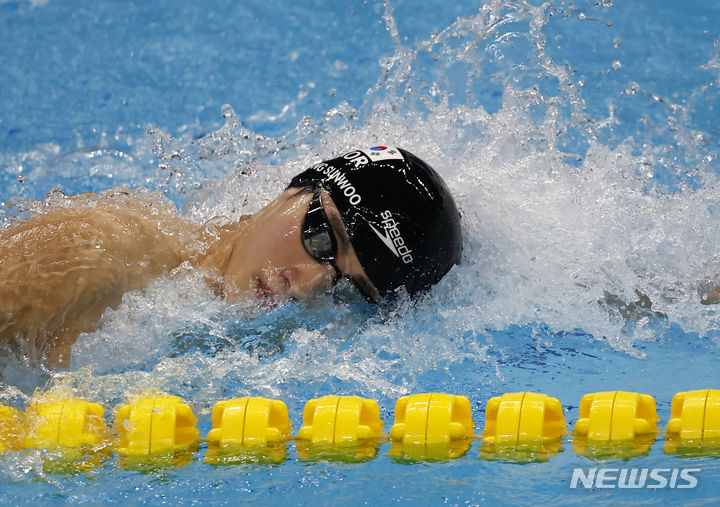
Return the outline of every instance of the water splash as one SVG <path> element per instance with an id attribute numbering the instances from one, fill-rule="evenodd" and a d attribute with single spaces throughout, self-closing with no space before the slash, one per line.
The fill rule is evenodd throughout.
<path id="1" fill-rule="evenodd" d="M 377 312 L 340 293 L 308 304 L 292 304 L 274 311 L 233 307 L 213 298 L 198 275 L 184 274 L 159 280 L 145 291 L 128 294 L 119 310 L 107 312 L 101 330 L 80 337 L 71 372 L 55 373 L 50 381 L 113 404 L 134 388 L 157 387 L 191 398 L 202 411 L 223 396 L 253 393 L 295 399 L 334 388 L 389 397 L 420 387 L 430 373 L 469 360 L 502 376 L 502 369 L 488 352 L 493 346 L 493 333 L 514 326 L 547 325 L 551 331 L 582 330 L 618 350 L 642 357 L 638 343 L 660 337 L 673 323 L 705 337 L 719 331 L 718 310 L 700 303 L 708 283 L 720 282 L 717 156 L 717 131 L 707 130 L 698 109 L 718 101 L 717 49 L 702 70 L 712 75 L 688 97 L 668 99 L 639 84 L 629 84 L 598 113 L 596 105 L 587 103 L 586 80 L 568 63 L 553 59 L 548 33 L 562 31 L 563 23 L 591 23 L 606 31 L 610 49 L 621 47 L 606 20 L 611 1 L 577 11 L 573 6 L 494 1 L 409 48 L 400 36 L 391 3 L 385 2 L 382 15 L 395 51 L 382 61 L 378 79 L 357 110 L 343 102 L 320 118 L 303 118 L 293 130 L 278 138 L 251 132 L 229 105 L 223 109 L 224 126 L 201 137 L 174 137 L 158 128 L 134 145 L 138 161 L 152 151 L 157 161 L 149 186 L 173 198 L 185 216 L 199 222 L 220 215 L 228 221 L 257 210 L 279 193 L 291 176 L 321 159 L 362 145 L 395 144 L 409 149 L 433 165 L 447 181 L 463 214 L 464 261 L 417 303 L 403 300 Z M 662 105 L 632 135 L 623 135 L 623 117 L 635 107 L 646 110 L 648 101 Z M 130 181 L 145 185 L 140 168 Z M 615 56 L 607 64 L 618 75 L 627 67 L 614 68 Z M 131 351 L 118 360 L 118 350 Z"/>

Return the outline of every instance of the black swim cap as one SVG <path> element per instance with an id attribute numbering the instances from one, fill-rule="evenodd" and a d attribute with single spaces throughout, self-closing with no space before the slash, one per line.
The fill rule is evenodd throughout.
<path id="1" fill-rule="evenodd" d="M 453 199 L 444 181 L 430 166 L 412 154 L 402 149 L 377 146 L 371 148 L 349 152 L 337 158 L 321 162 L 293 178 L 287 188 L 319 185 L 328 192 L 340 213 L 354 249 L 365 272 L 383 297 L 403 286 L 412 294 L 427 289 L 441 279 L 460 259 L 462 247 L 460 217 Z"/>

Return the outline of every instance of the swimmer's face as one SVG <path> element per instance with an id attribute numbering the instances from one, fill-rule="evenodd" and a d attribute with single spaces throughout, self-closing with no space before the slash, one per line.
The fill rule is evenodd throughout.
<path id="1" fill-rule="evenodd" d="M 248 224 L 236 238 L 223 276 L 231 291 L 225 296 L 232 300 L 251 295 L 260 298 L 282 298 L 305 299 L 319 292 L 329 290 L 338 280 L 338 276 L 330 261 L 321 261 L 311 256 L 303 244 L 303 224 L 313 194 L 294 188 L 288 190 L 249 220 Z M 369 297 L 379 300 L 379 293 L 366 276 L 353 249 L 337 209 L 327 193 L 322 191 L 322 204 L 335 237 L 338 251 L 334 262 L 343 276 L 353 279 Z"/>

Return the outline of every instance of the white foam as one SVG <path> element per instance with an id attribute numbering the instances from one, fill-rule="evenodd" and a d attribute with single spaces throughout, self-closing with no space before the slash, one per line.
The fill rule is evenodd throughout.
<path id="1" fill-rule="evenodd" d="M 55 374 L 55 383 L 93 394 L 92 398 L 115 402 L 132 390 L 154 387 L 190 396 L 202 411 L 222 396 L 248 394 L 294 397 L 298 386 L 352 386 L 359 392 L 395 395 L 412 390 L 421 374 L 462 361 L 489 362 L 484 333 L 514 325 L 545 323 L 554 331 L 582 329 L 615 348 L 640 355 L 633 345 L 637 340 L 652 340 L 673 322 L 704 337 L 719 328 L 718 310 L 700 304 L 703 282 L 720 280 L 718 190 L 713 150 L 696 141 L 698 132 L 690 120 L 664 136 L 682 145 L 694 175 L 693 183 L 669 190 L 659 184 L 654 172 L 661 162 L 650 146 L 639 146 L 633 138 L 611 143 L 613 125 L 618 123 L 611 106 L 604 117 L 589 119 L 579 83 L 569 70 L 546 53 L 543 31 L 549 6 L 530 7 L 521 2 L 489 2 L 474 17 L 462 19 L 413 48 L 402 46 L 389 8 L 383 15 L 395 43 L 395 54 L 384 60 L 381 74 L 358 111 L 343 103 L 319 119 L 304 119 L 282 138 L 269 138 L 246 130 L 230 107 L 224 108 L 225 126 L 199 140 L 177 139 L 158 129 L 149 138 L 160 164 L 154 184 L 177 200 L 187 199 L 182 213 L 198 222 L 222 214 L 229 220 L 255 211 L 279 193 L 292 175 L 318 161 L 354 148 L 379 144 L 404 146 L 434 166 L 450 186 L 463 216 L 464 260 L 420 302 L 399 301 L 389 312 L 369 313 L 364 303 L 317 301 L 304 305 L 294 303 L 274 311 L 251 308 L 235 309 L 214 298 L 197 274 L 187 273 L 154 282 L 146 291 L 127 294 L 120 309 L 107 312 L 102 329 L 82 336 L 74 348 L 73 372 Z M 608 302 L 608 293 L 629 304 L 637 299 L 636 289 L 650 298 L 652 311 L 635 306 L 631 320 L 621 303 Z M 492 110 L 482 89 L 484 79 L 490 87 L 502 82 L 501 108 Z M 580 140 L 566 143 L 570 131 Z M 708 55 L 711 68 L 718 55 Z M 183 332 L 191 342 L 183 345 Z"/>

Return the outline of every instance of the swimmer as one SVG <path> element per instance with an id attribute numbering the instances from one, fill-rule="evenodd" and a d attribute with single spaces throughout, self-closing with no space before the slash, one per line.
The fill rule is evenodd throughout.
<path id="1" fill-rule="evenodd" d="M 17 344 L 26 357 L 56 368 L 69 366 L 71 347 L 80 333 L 95 330 L 107 308 L 118 308 L 125 292 L 145 289 L 151 280 L 185 263 L 202 271 L 212 288 L 230 302 L 251 298 L 280 302 L 291 299 L 301 300 L 330 289 L 342 278 L 349 279 L 367 300 L 374 303 L 390 298 L 401 289 L 413 296 L 437 283 L 460 259 L 462 244 L 459 214 L 449 190 L 438 174 L 426 163 L 405 150 L 380 146 L 352 152 L 321 162 L 294 177 L 282 194 L 256 214 L 221 226 L 216 218 L 199 226 L 178 216 L 173 205 L 158 201 L 141 190 L 116 190 L 63 198 L 59 204 L 0 230 L 0 345 Z"/>

